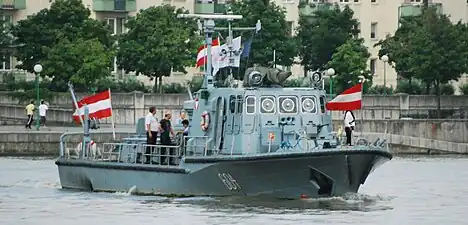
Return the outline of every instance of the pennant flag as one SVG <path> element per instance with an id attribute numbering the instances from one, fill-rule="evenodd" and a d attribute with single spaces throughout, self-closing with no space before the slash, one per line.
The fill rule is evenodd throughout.
<path id="1" fill-rule="evenodd" d="M 253 36 L 252 36 L 244 43 L 243 48 L 241 55 L 241 58 L 247 58 L 249 56 L 251 48 L 252 40 L 253 40 Z"/>
<path id="2" fill-rule="evenodd" d="M 84 120 L 84 106 L 87 105 L 89 112 L 89 118 L 100 119 L 110 117 L 112 116 L 112 112 L 111 97 L 110 90 L 106 90 L 106 91 L 90 96 L 84 98 L 77 102 L 78 108 L 73 115 L 73 119 L 80 125 L 80 115 Z"/>
<path id="3" fill-rule="evenodd" d="M 332 111 L 337 111 L 356 110 L 360 110 L 362 107 L 362 83 L 360 83 L 346 90 L 342 93 L 326 104 L 326 106 L 327 110 Z"/>
<path id="4" fill-rule="evenodd" d="M 196 64 L 196 68 L 197 68 L 206 64 L 207 56 L 207 49 L 206 44 L 204 44 L 198 48 L 197 59 Z M 220 45 L 220 43 L 219 38 L 217 38 L 213 40 L 212 45 L 212 56 L 214 51 L 215 52 L 216 47 Z"/>
<path id="5" fill-rule="evenodd" d="M 232 64 L 228 61 L 230 60 L 228 51 L 229 51 L 227 44 L 224 44 L 220 46 L 214 51 L 213 52 L 213 56 L 212 61 L 213 73 L 212 71 L 213 77 L 218 72 L 220 68 L 224 68 L 230 66 L 235 67 L 239 67 L 240 65 L 240 53 L 239 55 L 235 55 L 233 56 L 234 60 Z M 233 39 L 232 42 L 232 50 L 235 51 L 240 51 L 241 47 L 241 36 L 238 37 Z"/>

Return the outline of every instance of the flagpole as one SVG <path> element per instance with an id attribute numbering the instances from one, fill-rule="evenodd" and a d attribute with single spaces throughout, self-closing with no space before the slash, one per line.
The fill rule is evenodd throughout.
<path id="1" fill-rule="evenodd" d="M 68 82 L 69 89 L 72 97 L 73 102 L 75 106 L 75 112 L 77 113 L 81 123 L 84 129 L 84 127 L 83 119 L 80 113 L 79 108 L 76 97 L 74 92 L 72 83 L 70 82 Z"/>
<path id="2" fill-rule="evenodd" d="M 363 77 L 361 83 L 361 100 L 360 117 L 360 127 L 361 125 L 360 131 L 360 135 L 362 139 L 363 137 L 363 119 L 362 100 L 363 90 L 365 79 L 365 77 Z"/>
<path id="3" fill-rule="evenodd" d="M 112 106 L 112 102 L 111 103 L 111 123 L 112 127 L 113 137 L 114 141 L 116 139 L 115 124 L 114 115 Z M 109 94 L 110 101 L 112 101 L 111 93 L 110 87 L 108 90 Z"/>

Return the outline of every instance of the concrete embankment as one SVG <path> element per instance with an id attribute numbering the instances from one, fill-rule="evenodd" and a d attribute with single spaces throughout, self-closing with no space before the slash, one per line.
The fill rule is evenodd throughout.
<path id="1" fill-rule="evenodd" d="M 59 156 L 60 142 L 60 136 L 65 132 L 76 132 L 76 134 L 71 135 L 66 138 L 66 147 L 73 148 L 82 140 L 83 134 L 82 136 L 83 129 L 78 127 L 59 127 L 41 128 L 39 132 L 34 129 L 30 130 L 26 130 L 24 127 L 16 126 L 2 126 L 0 129 L 0 155 L 7 156 L 34 155 L 42 156 L 51 155 Z M 108 128 L 101 128 L 98 133 L 92 130 L 90 135 L 93 141 L 99 144 L 113 142 L 113 138 L 112 129 Z M 116 130 L 116 140 L 126 137 L 135 133 L 135 129 L 132 127 L 118 127 Z"/>

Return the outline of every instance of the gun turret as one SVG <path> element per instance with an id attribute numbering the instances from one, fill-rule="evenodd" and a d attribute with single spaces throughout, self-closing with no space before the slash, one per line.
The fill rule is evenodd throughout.
<path id="1" fill-rule="evenodd" d="M 254 66 L 246 69 L 244 77 L 244 84 L 243 82 L 244 87 L 268 86 L 281 86 L 284 81 L 293 74 L 290 72 L 283 71 L 279 69 L 275 68 L 271 68 L 260 66 Z"/>

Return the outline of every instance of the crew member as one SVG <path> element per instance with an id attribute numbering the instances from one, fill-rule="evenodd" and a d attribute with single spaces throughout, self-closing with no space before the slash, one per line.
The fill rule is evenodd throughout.
<path id="1" fill-rule="evenodd" d="M 151 159 L 150 154 L 152 154 L 154 149 L 154 146 L 156 144 L 159 127 L 158 120 L 155 115 L 156 113 L 156 108 L 153 106 L 149 108 L 149 113 L 146 115 L 145 120 L 145 125 L 147 137 L 147 145 L 153 145 L 153 146 L 147 146 L 146 150 L 145 151 L 146 157 L 146 161 L 144 163 L 149 164 Z M 137 163 L 140 163 L 141 154 L 138 156 L 137 154 Z"/>
<path id="2" fill-rule="evenodd" d="M 175 135 L 171 124 L 171 113 L 166 113 L 164 118 L 160 121 L 160 130 L 161 134 L 160 139 L 161 145 L 165 146 L 169 146 L 172 145 L 171 136 L 171 135 L 174 136 Z M 161 150 L 161 164 L 165 163 L 167 153 L 170 156 L 174 155 L 174 149 L 169 147 L 169 151 L 167 151 L 167 147 L 162 147 Z M 173 165 L 172 161 L 172 157 L 170 157 L 168 161 L 168 164 Z"/>
<path id="3" fill-rule="evenodd" d="M 344 120 L 344 124 L 346 136 L 346 144 L 350 146 L 352 145 L 352 131 L 354 130 L 355 124 L 355 118 L 353 112 L 349 110 L 347 110 L 346 112 L 345 110 Z"/>

